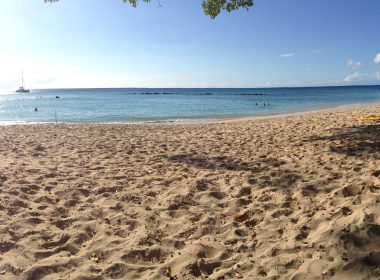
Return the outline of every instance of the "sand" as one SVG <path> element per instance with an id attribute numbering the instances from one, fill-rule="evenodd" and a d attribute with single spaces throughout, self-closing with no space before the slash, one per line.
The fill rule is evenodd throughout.
<path id="1" fill-rule="evenodd" d="M 380 104 L 282 116 L 202 124 L 86 125 L 53 124 L 0 126 L 0 279 L 183 279 L 380 279 L 380 123 L 354 120 L 357 116 L 380 113 Z"/>

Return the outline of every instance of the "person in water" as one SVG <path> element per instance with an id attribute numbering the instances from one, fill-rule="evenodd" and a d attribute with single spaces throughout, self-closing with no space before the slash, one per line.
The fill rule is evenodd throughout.
<path id="1" fill-rule="evenodd" d="M 36 113 L 38 110 L 38 108 L 36 106 L 34 110 Z"/>

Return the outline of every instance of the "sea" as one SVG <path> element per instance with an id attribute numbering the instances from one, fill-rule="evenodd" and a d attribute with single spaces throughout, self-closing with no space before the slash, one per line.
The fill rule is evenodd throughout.
<path id="1" fill-rule="evenodd" d="M 284 114 L 350 105 L 359 105 L 373 103 L 380 103 L 380 85 L 376 86 L 308 87 L 286 88 L 113 88 L 91 89 L 48 89 L 32 90 L 28 93 L 20 93 L 8 92 L 0 95 L 0 124 L 37 123 L 134 123 L 157 122 L 182 122 L 215 121 L 228 118 Z"/>

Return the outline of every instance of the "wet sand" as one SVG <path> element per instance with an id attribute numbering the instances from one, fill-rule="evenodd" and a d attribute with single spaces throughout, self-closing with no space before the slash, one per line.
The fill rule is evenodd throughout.
<path id="1" fill-rule="evenodd" d="M 380 104 L 282 116 L 199 124 L 85 125 L 52 124 L 0 126 L 0 279 L 171 279 L 308 279 L 380 279 L 380 124 L 368 121 L 356 121 L 357 116 L 380 113 Z"/>

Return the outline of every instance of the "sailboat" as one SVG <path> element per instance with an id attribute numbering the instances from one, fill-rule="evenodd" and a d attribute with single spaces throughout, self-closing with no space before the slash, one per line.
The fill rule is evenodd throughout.
<path id="1" fill-rule="evenodd" d="M 18 90 L 16 90 L 16 92 L 21 93 L 27 93 L 31 91 L 29 89 L 25 89 L 24 86 L 24 82 L 23 71 L 21 71 L 22 73 L 22 83 Z"/>

